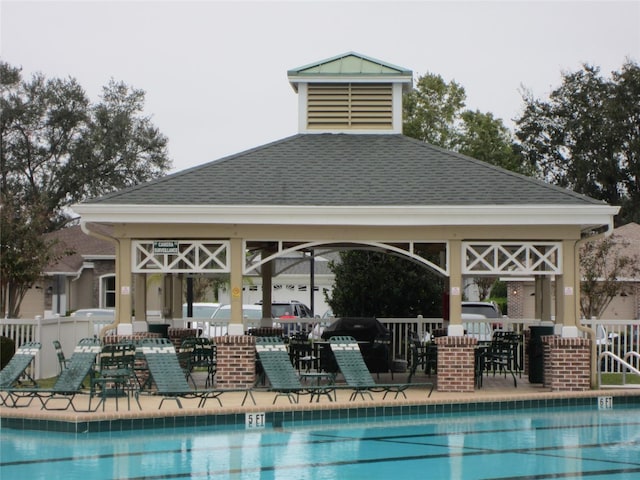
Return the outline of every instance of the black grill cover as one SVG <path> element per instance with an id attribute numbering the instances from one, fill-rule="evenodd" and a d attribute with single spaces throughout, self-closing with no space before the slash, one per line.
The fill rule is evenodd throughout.
<path id="1" fill-rule="evenodd" d="M 363 317 L 345 317 L 336 319 L 333 323 L 324 329 L 322 339 L 327 340 L 334 336 L 350 336 L 361 342 L 367 342 L 360 345 L 363 357 L 370 372 L 388 372 L 390 368 L 389 351 L 390 331 L 375 318 Z M 331 351 L 326 344 L 321 355 L 321 364 L 323 369 L 330 372 L 338 371 Z"/>
<path id="2" fill-rule="evenodd" d="M 336 319 L 332 324 L 325 328 L 322 334 L 322 339 L 326 340 L 334 336 L 352 336 L 358 341 L 364 341 L 371 342 L 389 337 L 389 330 L 375 318 L 363 317 L 345 317 Z"/>

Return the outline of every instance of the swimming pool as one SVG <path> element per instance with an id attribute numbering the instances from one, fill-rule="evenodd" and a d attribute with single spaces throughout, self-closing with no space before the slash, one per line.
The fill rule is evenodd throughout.
<path id="1" fill-rule="evenodd" d="M 391 420 L 343 425 L 317 423 L 252 430 L 217 431 L 206 427 L 102 433 L 71 434 L 3 429 L 0 442 L 0 478 L 7 479 L 141 479 L 191 478 L 306 479 L 392 479 L 400 474 L 402 478 L 465 479 L 520 479 L 575 478 L 630 479 L 640 477 L 640 408 L 628 407 L 605 410 L 582 406 L 570 408 L 509 410 L 498 413 L 486 411 L 469 414 L 444 415 L 436 418 L 398 417 Z"/>

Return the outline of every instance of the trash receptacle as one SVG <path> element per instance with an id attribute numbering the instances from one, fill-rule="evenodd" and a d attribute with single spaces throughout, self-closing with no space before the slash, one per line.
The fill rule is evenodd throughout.
<path id="1" fill-rule="evenodd" d="M 528 348 L 529 356 L 529 383 L 544 383 L 544 345 L 541 339 L 542 336 L 553 335 L 554 331 L 554 326 L 530 326 L 530 335 Z"/>
<path id="2" fill-rule="evenodd" d="M 148 327 L 148 332 L 151 333 L 157 333 L 161 334 L 163 338 L 168 338 L 168 330 L 170 326 L 170 324 L 149 324 Z"/>

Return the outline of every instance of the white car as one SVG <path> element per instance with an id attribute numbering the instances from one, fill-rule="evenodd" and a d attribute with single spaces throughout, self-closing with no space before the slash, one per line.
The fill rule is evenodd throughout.
<path id="1" fill-rule="evenodd" d="M 228 304 L 222 304 L 216 311 L 211 318 L 208 331 L 203 330 L 203 336 L 209 337 L 222 336 L 227 335 L 227 326 L 231 318 L 231 306 Z M 243 319 L 246 321 L 260 321 L 262 318 L 262 305 L 243 304 Z"/>
<path id="2" fill-rule="evenodd" d="M 192 304 L 192 318 L 212 318 L 213 314 L 216 312 L 220 305 L 220 303 L 213 303 L 200 302 Z M 188 306 L 185 302 L 182 306 L 182 314 L 183 318 L 187 318 L 187 308 Z"/>
<path id="3" fill-rule="evenodd" d="M 462 313 L 462 323 L 467 336 L 474 338 L 482 342 L 488 342 L 492 340 L 493 330 L 490 323 L 486 321 L 487 319 L 484 315 L 478 314 Z"/>
<path id="4" fill-rule="evenodd" d="M 86 309 L 79 309 L 71 313 L 70 317 L 108 317 L 115 318 L 115 310 L 113 309 L 90 308 Z"/>

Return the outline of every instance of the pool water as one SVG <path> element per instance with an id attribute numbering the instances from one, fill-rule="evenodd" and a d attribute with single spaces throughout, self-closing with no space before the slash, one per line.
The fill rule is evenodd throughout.
<path id="1" fill-rule="evenodd" d="M 67 434 L 3 429 L 0 436 L 0 479 L 140 479 L 215 478 L 268 479 L 393 479 L 400 476 L 404 479 L 422 478 L 439 479 L 551 479 L 555 478 L 640 479 L 640 410 L 636 408 L 618 408 L 611 410 L 577 407 L 575 409 L 515 410 L 499 413 L 483 412 L 428 418 L 402 417 L 383 422 L 336 425 L 322 424 L 254 430 L 215 431 L 205 428 L 186 428 L 174 430 L 147 430 L 109 433 Z"/>

